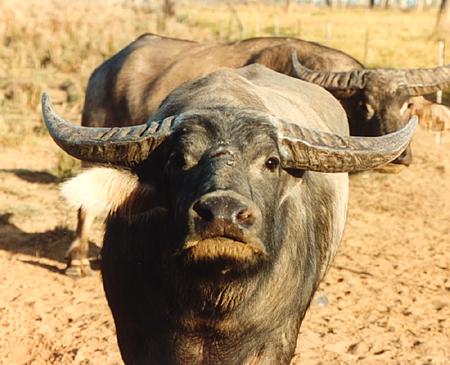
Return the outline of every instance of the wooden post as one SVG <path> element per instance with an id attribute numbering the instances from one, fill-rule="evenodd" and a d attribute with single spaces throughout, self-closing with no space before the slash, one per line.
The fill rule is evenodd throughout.
<path id="1" fill-rule="evenodd" d="M 285 7 L 285 11 L 288 12 L 290 11 L 291 4 L 291 0 L 286 0 Z"/>
<path id="2" fill-rule="evenodd" d="M 444 66 L 445 62 L 445 42 L 443 39 L 439 39 L 441 40 L 438 40 L 438 66 Z M 442 104 L 442 90 L 439 90 L 436 95 L 436 102 L 440 104 L 441 102 Z"/>
<path id="3" fill-rule="evenodd" d="M 166 15 L 162 12 L 158 12 L 157 15 L 157 33 L 161 33 L 165 31 L 166 29 Z"/>
<path id="4" fill-rule="evenodd" d="M 230 1 L 226 1 L 226 4 L 230 12 L 229 31 L 229 37 L 231 33 L 232 22 L 234 18 L 235 19 L 237 23 L 239 31 L 239 39 L 242 39 L 244 35 L 244 26 L 239 16 L 238 10 L 232 5 Z"/>
<path id="5" fill-rule="evenodd" d="M 417 4 L 416 8 L 418 12 L 423 12 L 425 8 L 425 0 L 417 0 L 416 4 Z"/>
<path id="6" fill-rule="evenodd" d="M 445 42 L 443 39 L 439 39 L 441 40 L 438 40 L 438 66 L 444 66 L 445 62 Z M 439 90 L 436 94 L 436 102 L 440 104 L 442 103 L 442 90 Z M 441 142 L 441 133 L 439 130 L 435 135 L 435 143 L 439 145 Z"/>
<path id="7" fill-rule="evenodd" d="M 274 19 L 274 35 L 278 36 L 280 32 L 280 28 L 278 16 L 275 16 Z"/>

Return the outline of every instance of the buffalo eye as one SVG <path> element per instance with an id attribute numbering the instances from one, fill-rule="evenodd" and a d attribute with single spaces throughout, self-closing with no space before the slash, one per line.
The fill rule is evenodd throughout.
<path id="1" fill-rule="evenodd" d="M 277 169 L 280 164 L 280 160 L 279 159 L 275 157 L 272 157 L 266 160 L 268 161 L 265 162 L 265 166 L 269 171 L 273 172 Z"/>
<path id="2" fill-rule="evenodd" d="M 169 165 L 171 169 L 176 170 L 181 170 L 185 168 L 186 164 L 186 160 L 183 154 L 179 152 L 173 152 L 169 158 Z"/>

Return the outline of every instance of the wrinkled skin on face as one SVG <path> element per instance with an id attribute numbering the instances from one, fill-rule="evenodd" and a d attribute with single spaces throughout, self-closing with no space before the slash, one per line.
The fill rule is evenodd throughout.
<path id="1" fill-rule="evenodd" d="M 331 236 L 339 240 L 342 232 L 333 231 L 337 218 L 332 207 L 335 197 L 327 182 L 320 178 L 322 174 L 299 171 L 285 171 L 280 166 L 280 159 L 274 128 L 268 122 L 241 111 L 207 110 L 183 118 L 169 139 L 136 171 L 142 183 L 154 186 L 156 192 L 150 209 L 127 220 L 117 214 L 108 220 L 102 257 L 102 271 L 106 295 L 115 319 L 118 339 L 124 361 L 128 364 L 288 364 L 293 355 L 300 324 L 315 289 L 330 258 Z M 317 212 L 311 210 L 311 196 L 316 196 Z"/>

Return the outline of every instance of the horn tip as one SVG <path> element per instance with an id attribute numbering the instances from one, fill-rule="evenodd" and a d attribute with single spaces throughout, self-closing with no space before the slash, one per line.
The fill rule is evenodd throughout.
<path id="1" fill-rule="evenodd" d="M 50 98 L 47 92 L 43 92 L 42 95 L 41 100 L 42 110 L 44 111 L 52 105 L 51 102 Z"/>
<path id="2" fill-rule="evenodd" d="M 298 59 L 297 49 L 293 48 L 291 50 L 291 58 L 293 65 L 295 65 L 296 68 L 298 68 L 305 67 L 301 65 Z"/>
<path id="3" fill-rule="evenodd" d="M 302 65 L 299 63 L 297 52 L 295 48 L 292 48 L 291 51 L 292 72 L 292 76 L 293 76 L 297 78 L 300 78 L 300 72 L 306 68 Z"/>
<path id="4" fill-rule="evenodd" d="M 41 100 L 44 102 L 45 101 L 49 100 L 49 96 L 47 92 L 45 90 L 42 94 Z"/>

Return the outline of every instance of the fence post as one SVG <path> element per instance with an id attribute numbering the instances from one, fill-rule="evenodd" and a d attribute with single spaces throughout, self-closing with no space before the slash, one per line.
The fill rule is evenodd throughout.
<path id="1" fill-rule="evenodd" d="M 438 40 L 438 66 L 444 66 L 445 62 L 445 42 L 443 39 L 439 39 L 441 40 Z M 441 102 L 442 104 L 442 90 L 439 90 L 436 94 L 436 102 L 440 104 Z"/>
<path id="2" fill-rule="evenodd" d="M 445 62 L 445 42 L 443 39 L 439 39 L 441 40 L 438 40 L 438 66 L 444 66 Z M 439 90 L 436 94 L 436 102 L 440 104 L 442 103 L 442 94 L 443 94 L 442 90 Z M 441 133 L 439 130 L 435 135 L 435 143 L 439 145 L 441 142 Z"/>
<path id="3" fill-rule="evenodd" d="M 279 36 L 280 32 L 280 27 L 279 20 L 278 16 L 275 16 L 274 19 L 274 34 L 275 36 Z"/>

